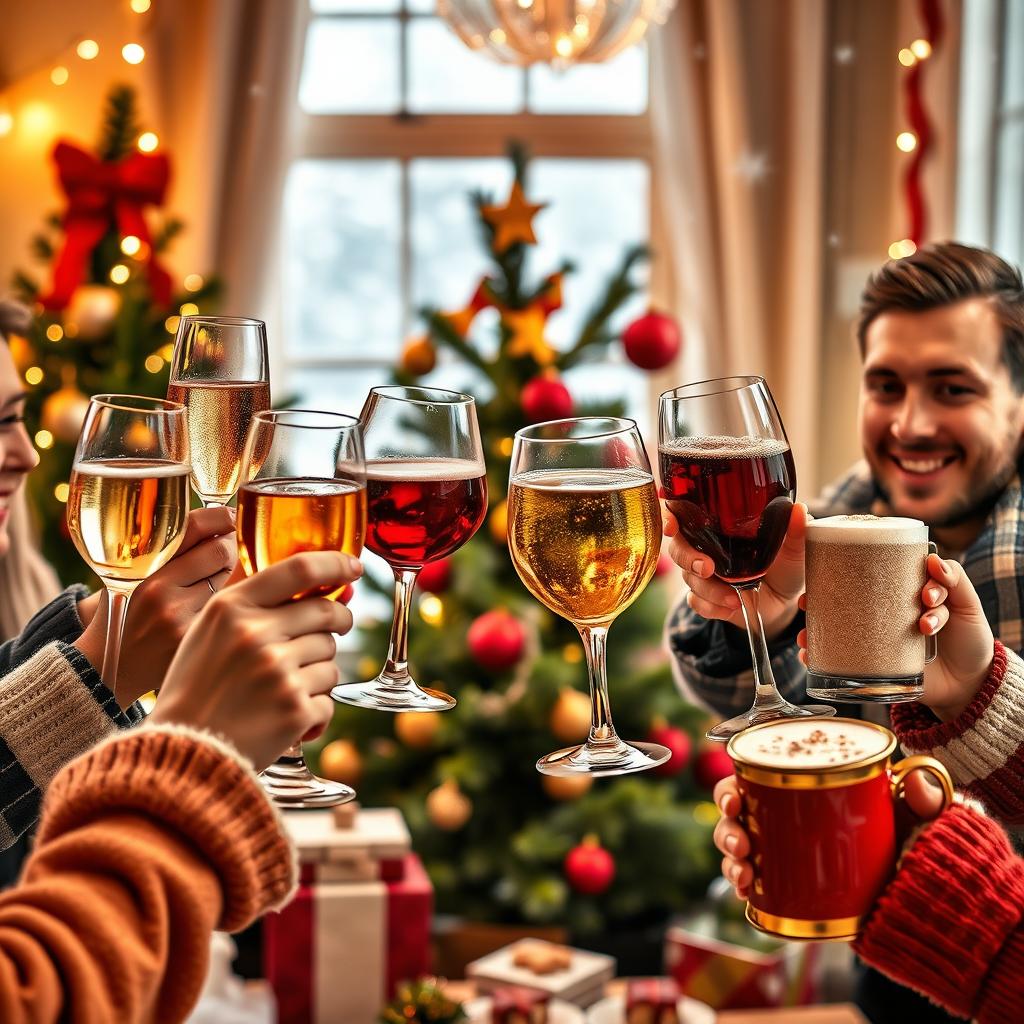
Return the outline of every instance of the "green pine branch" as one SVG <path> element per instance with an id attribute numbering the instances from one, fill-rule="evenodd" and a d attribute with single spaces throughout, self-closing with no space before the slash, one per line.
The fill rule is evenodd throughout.
<path id="1" fill-rule="evenodd" d="M 134 149 L 140 130 L 137 113 L 137 101 L 135 89 L 125 84 L 112 87 L 107 97 L 104 123 L 98 148 L 100 159 L 106 163 L 121 159 Z"/>
<path id="2" fill-rule="evenodd" d="M 163 252 L 175 238 L 179 234 L 184 230 L 184 222 L 178 218 L 170 217 L 165 220 L 154 237 L 152 242 L 153 250 L 158 253 Z"/>
<path id="3" fill-rule="evenodd" d="M 431 340 L 455 352 L 462 358 L 491 377 L 491 367 L 457 330 L 440 311 L 427 307 L 420 309 L 420 314 L 427 323 Z"/>

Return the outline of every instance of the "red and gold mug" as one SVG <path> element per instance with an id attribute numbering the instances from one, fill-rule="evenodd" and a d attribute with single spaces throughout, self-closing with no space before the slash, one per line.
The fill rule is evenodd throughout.
<path id="1" fill-rule="evenodd" d="M 947 807 L 953 798 L 953 783 L 945 767 L 932 757 L 912 756 L 891 764 L 897 737 L 881 725 L 849 719 L 798 718 L 771 722 L 752 727 L 733 737 L 726 748 L 732 759 L 743 804 L 741 820 L 749 836 L 754 877 L 746 910 L 748 920 L 762 931 L 789 939 L 853 939 L 892 873 L 898 857 L 896 807 L 902 801 L 905 778 L 914 768 L 927 770 L 942 786 Z"/>

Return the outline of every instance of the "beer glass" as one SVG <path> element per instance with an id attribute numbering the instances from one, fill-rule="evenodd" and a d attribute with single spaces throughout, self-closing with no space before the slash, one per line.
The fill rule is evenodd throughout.
<path id="1" fill-rule="evenodd" d="M 366 481 L 361 429 L 357 419 L 336 413 L 302 410 L 263 411 L 253 414 L 242 458 L 236 522 L 239 560 L 249 575 L 299 552 L 333 550 L 359 557 L 364 543 L 366 527 Z M 261 782 L 276 804 L 284 808 L 317 809 L 347 802 L 355 797 L 354 790 L 340 783 L 314 777 L 306 765 L 298 740 L 276 762 L 261 773 Z M 314 596 L 336 599 L 344 588 L 328 591 L 320 589 L 295 594 L 296 599 Z"/>
<path id="2" fill-rule="evenodd" d="M 167 397 L 186 406 L 192 446 L 192 485 L 205 507 L 227 505 L 238 487 L 241 459 L 252 414 L 270 407 L 269 374 L 265 325 L 262 321 L 234 317 L 185 316 L 179 320 L 172 357 Z"/>
<path id="3" fill-rule="evenodd" d="M 485 467 L 474 399 L 468 395 L 436 389 L 395 386 L 372 388 L 360 414 L 367 454 L 368 529 L 366 547 L 389 563 L 395 578 L 394 614 L 386 663 L 376 679 L 337 685 L 331 695 L 339 702 L 391 712 L 448 710 L 456 705 L 453 696 L 419 686 L 408 671 L 408 618 L 417 575 L 425 564 L 447 557 L 473 536 L 488 510 Z"/>
<path id="4" fill-rule="evenodd" d="M 547 754 L 537 762 L 537 770 L 550 775 L 617 775 L 652 768 L 668 759 L 671 751 L 656 743 L 625 742 L 617 735 L 612 721 L 606 666 L 606 637 L 613 620 L 639 596 L 654 573 L 660 550 L 661 522 L 653 475 L 635 421 L 620 418 L 586 417 L 537 424 L 517 431 L 512 452 L 508 506 L 508 541 L 513 564 L 528 590 L 543 604 L 578 627 L 588 665 L 592 706 L 591 728 L 586 743 Z"/>
<path id="5" fill-rule="evenodd" d="M 67 507 L 68 529 L 77 550 L 105 584 L 108 610 L 107 632 L 101 676 L 109 688 L 115 690 L 121 638 L 129 600 L 137 585 L 172 558 L 184 536 L 189 505 L 189 440 L 185 409 L 181 404 L 160 399 L 108 394 L 94 396 L 90 402 L 74 456 Z"/>
<path id="6" fill-rule="evenodd" d="M 733 586 L 740 600 L 752 655 L 756 697 L 750 711 L 712 727 L 707 738 L 723 742 L 749 726 L 780 718 L 835 715 L 835 709 L 827 706 L 796 706 L 783 699 L 776 686 L 758 607 L 760 582 L 779 552 L 786 534 L 796 491 L 795 467 L 782 421 L 766 382 L 761 377 L 739 376 L 689 384 L 664 393 L 660 401 L 659 463 L 667 508 L 676 516 L 681 534 L 695 548 L 714 560 L 716 577 Z"/>

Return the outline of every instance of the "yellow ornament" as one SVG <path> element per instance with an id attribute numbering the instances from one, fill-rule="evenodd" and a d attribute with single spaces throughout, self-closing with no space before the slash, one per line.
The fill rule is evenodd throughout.
<path id="1" fill-rule="evenodd" d="M 510 332 L 510 337 L 506 347 L 507 354 L 514 357 L 532 357 L 539 366 L 546 367 L 553 363 L 557 354 L 544 337 L 547 315 L 539 306 L 533 305 L 523 310 L 504 310 L 502 321 Z"/>
<path id="2" fill-rule="evenodd" d="M 496 543 L 503 545 L 507 544 L 507 502 L 503 500 L 494 506 L 490 514 L 488 522 L 488 527 L 492 537 Z"/>
<path id="3" fill-rule="evenodd" d="M 429 820 L 438 828 L 447 831 L 458 831 L 467 823 L 473 812 L 472 802 L 459 788 L 455 780 L 449 779 L 428 794 L 426 801 L 426 808 Z"/>
<path id="4" fill-rule="evenodd" d="M 547 795 L 553 799 L 561 801 L 567 801 L 580 798 L 591 788 L 593 781 L 593 776 L 589 774 L 578 774 L 580 775 L 562 777 L 546 775 L 542 775 L 542 785 Z"/>
<path id="5" fill-rule="evenodd" d="M 585 694 L 572 689 L 562 689 L 552 709 L 549 721 L 549 727 L 556 738 L 567 743 L 579 742 L 587 737 L 591 725 L 592 713 L 591 701 Z"/>
<path id="6" fill-rule="evenodd" d="M 477 314 L 478 310 L 472 306 L 468 306 L 462 309 L 448 312 L 443 312 L 442 315 L 449 321 L 456 332 L 465 338 Z"/>
<path id="7" fill-rule="evenodd" d="M 411 339 L 404 345 L 400 361 L 401 368 L 407 373 L 418 376 L 426 374 L 433 370 L 436 363 L 436 352 L 432 344 L 426 336 Z"/>
<path id="8" fill-rule="evenodd" d="M 88 341 L 101 337 L 111 330 L 121 307 L 121 294 L 119 290 L 108 285 L 86 284 L 78 287 L 73 294 L 69 305 L 64 315 L 65 329 L 69 334 L 73 325 L 78 338 Z"/>
<path id="9" fill-rule="evenodd" d="M 501 253 L 515 243 L 535 244 L 537 240 L 532 225 L 532 218 L 548 204 L 532 204 L 527 202 L 521 185 L 517 180 L 513 185 L 508 201 L 503 205 L 489 205 L 482 207 L 482 216 L 494 229 L 495 233 L 492 243 L 492 252 Z"/>
<path id="10" fill-rule="evenodd" d="M 357 784 L 362 774 L 363 768 L 362 758 L 355 744 L 348 740 L 340 739 L 328 743 L 321 751 L 319 764 L 320 772 L 325 778 L 351 785 Z"/>
<path id="11" fill-rule="evenodd" d="M 73 386 L 67 384 L 47 398 L 42 406 L 41 425 L 59 440 L 67 442 L 74 442 L 78 439 L 89 405 L 89 398 Z"/>
<path id="12" fill-rule="evenodd" d="M 428 711 L 426 712 L 405 712 L 395 715 L 395 732 L 399 740 L 407 747 L 420 750 L 430 748 L 441 724 L 441 717 L 438 712 Z"/>

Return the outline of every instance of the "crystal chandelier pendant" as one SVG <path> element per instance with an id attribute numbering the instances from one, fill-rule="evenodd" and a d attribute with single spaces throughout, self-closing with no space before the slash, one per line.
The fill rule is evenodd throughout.
<path id="1" fill-rule="evenodd" d="M 643 38 L 651 24 L 662 24 L 674 6 L 676 0 L 438 0 L 438 12 L 467 46 L 503 63 L 524 66 L 542 62 L 562 69 L 577 63 L 597 63 L 605 61 Z"/>

